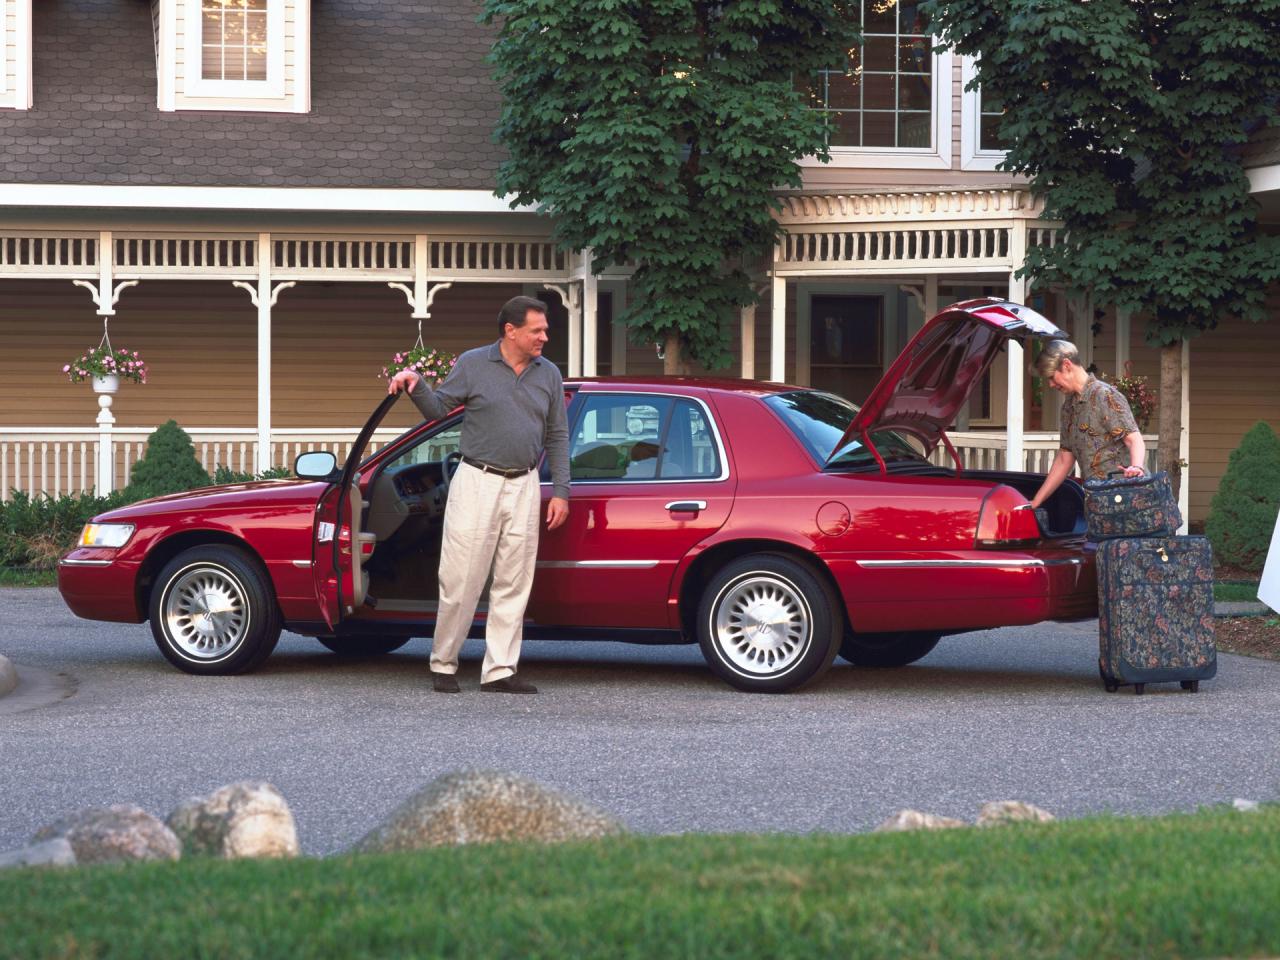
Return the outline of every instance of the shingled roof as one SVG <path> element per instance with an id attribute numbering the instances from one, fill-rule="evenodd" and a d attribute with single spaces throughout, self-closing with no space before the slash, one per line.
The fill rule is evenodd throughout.
<path id="1" fill-rule="evenodd" d="M 492 190 L 504 150 L 491 140 L 501 101 L 485 57 L 494 33 L 475 21 L 480 6 L 471 0 L 314 0 L 312 8 L 312 109 L 309 114 L 160 111 L 157 107 L 156 64 L 149 4 L 138 0 L 41 0 L 33 5 L 33 110 L 0 110 L 0 183 L 232 186 L 380 187 Z"/>

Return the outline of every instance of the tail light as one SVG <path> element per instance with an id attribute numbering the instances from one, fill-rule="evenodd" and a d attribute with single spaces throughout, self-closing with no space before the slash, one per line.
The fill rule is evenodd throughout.
<path id="1" fill-rule="evenodd" d="M 988 494 L 983 504 L 979 519 L 975 547 L 979 549 L 1004 549 L 1031 546 L 1038 542 L 1042 537 L 1034 512 L 1024 496 L 1009 486 L 997 485 Z"/>

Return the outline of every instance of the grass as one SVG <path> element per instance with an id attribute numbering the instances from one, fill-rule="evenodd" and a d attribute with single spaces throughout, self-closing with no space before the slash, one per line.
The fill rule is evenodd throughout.
<path id="1" fill-rule="evenodd" d="M 1225 808 L 1153 819 L 1106 818 L 996 829 L 854 836 L 813 835 L 640 837 L 560 846 L 496 846 L 444 849 L 411 854 L 268 862 L 187 862 L 0 873 L 0 958 L 212 957 L 225 958 L 437 957 L 874 958 L 885 957 L 1034 958 L 1234 957 L 1280 953 L 1280 806 L 1245 815 Z"/>
<path id="2" fill-rule="evenodd" d="M 57 570 L 45 570 L 17 567 L 0 567 L 0 586 L 55 586 L 57 582 Z"/>
<path id="3" fill-rule="evenodd" d="M 1259 581 L 1215 581 L 1214 586 L 1214 600 L 1220 602 L 1258 602 Z"/>

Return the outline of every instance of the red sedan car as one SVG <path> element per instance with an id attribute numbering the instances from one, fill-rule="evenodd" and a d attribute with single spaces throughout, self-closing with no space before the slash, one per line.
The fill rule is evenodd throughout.
<path id="1" fill-rule="evenodd" d="M 911 341 L 860 409 L 832 393 L 770 383 L 709 379 L 617 378 L 567 382 L 572 486 L 570 521 L 542 536 L 526 634 L 699 643 L 711 670 L 735 687 L 752 691 L 790 690 L 821 675 L 838 655 L 860 666 L 901 666 L 925 656 L 943 636 L 964 631 L 1096 615 L 1095 572 L 1083 535 L 1083 501 L 1078 486 L 1065 483 L 1038 518 L 1027 503 L 1043 478 L 1025 473 L 971 472 L 927 460 L 955 415 L 1009 337 L 1064 337 L 1053 324 L 1023 306 L 986 299 L 956 304 L 930 320 Z M 97 516 L 59 567 L 59 589 L 75 614 L 90 619 L 150 623 L 155 641 L 172 664 L 194 674 L 228 674 L 253 670 L 271 653 L 283 628 L 314 637 L 335 652 L 385 653 L 433 630 L 443 512 L 458 454 L 462 410 L 412 429 L 366 459 L 367 441 L 397 396 L 380 404 L 341 466 L 330 453 L 306 453 L 296 462 L 297 479 L 208 488 L 137 503 Z"/>

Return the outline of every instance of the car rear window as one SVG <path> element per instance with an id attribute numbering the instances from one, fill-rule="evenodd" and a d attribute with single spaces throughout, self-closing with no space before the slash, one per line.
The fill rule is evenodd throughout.
<path id="1" fill-rule="evenodd" d="M 832 452 L 859 409 L 849 401 L 836 395 L 817 391 L 796 391 L 768 396 L 764 402 L 776 412 L 816 460 L 836 469 L 854 469 L 866 466 L 877 466 L 874 454 L 860 439 L 851 439 L 832 457 Z M 897 461 L 921 462 L 925 459 L 919 449 L 903 436 L 892 430 L 872 431 L 871 440 L 886 463 Z"/>

